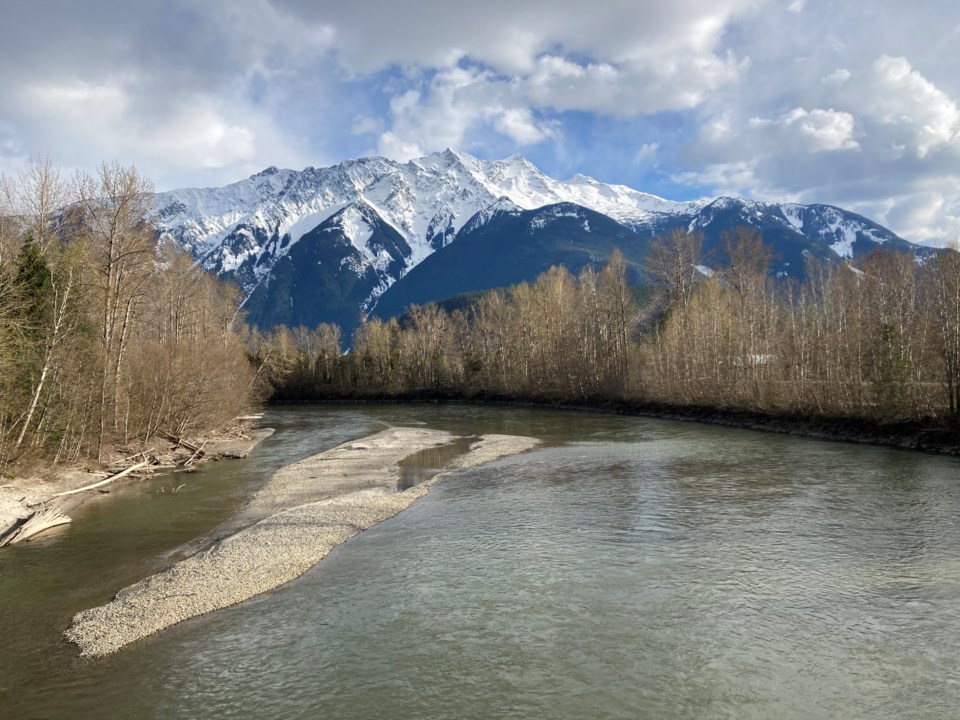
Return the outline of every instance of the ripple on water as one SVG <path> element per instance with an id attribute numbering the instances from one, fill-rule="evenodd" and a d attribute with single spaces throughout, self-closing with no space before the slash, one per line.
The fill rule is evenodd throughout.
<path id="1" fill-rule="evenodd" d="M 316 437 L 357 436 L 403 419 L 457 432 L 508 432 L 546 436 L 552 447 L 469 471 L 441 484 L 410 510 L 350 541 L 300 580 L 242 606 L 189 622 L 45 689 L 34 694 L 33 714 L 52 717 L 99 717 L 107 706 L 118 716 L 164 717 L 510 718 L 706 718 L 925 718 L 956 717 L 960 701 L 960 489 L 953 460 L 694 425 L 570 413 L 433 407 L 293 409 L 276 440 L 305 455 L 318 451 Z M 316 427 L 313 413 L 331 413 Z"/>

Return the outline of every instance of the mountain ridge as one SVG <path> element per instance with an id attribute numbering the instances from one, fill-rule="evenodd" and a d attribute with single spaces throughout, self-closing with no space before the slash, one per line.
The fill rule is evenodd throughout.
<path id="1" fill-rule="evenodd" d="M 917 247 L 868 219 L 833 206 L 761 202 L 732 197 L 680 202 L 672 201 L 621 185 L 607 184 L 579 174 L 567 180 L 552 179 L 519 154 L 491 162 L 451 149 L 401 163 L 380 157 L 359 158 L 324 168 L 308 167 L 301 171 L 272 167 L 221 188 L 189 188 L 156 194 L 156 219 L 160 235 L 185 247 L 204 268 L 240 284 L 251 320 L 264 327 L 285 322 L 262 308 L 278 308 L 290 298 L 269 297 L 287 292 L 297 283 L 296 300 L 314 307 L 280 314 L 312 325 L 329 317 L 344 318 L 374 309 L 379 298 L 429 258 L 495 220 L 508 235 L 524 224 L 506 223 L 503 214 L 530 212 L 567 203 L 604 216 L 633 235 L 609 230 L 626 242 L 625 254 L 637 264 L 651 238 L 678 229 L 704 232 L 708 244 L 716 245 L 724 231 L 740 224 L 756 227 L 782 258 L 778 273 L 799 275 L 806 255 L 828 258 L 850 258 L 884 244 L 902 249 Z M 531 257 L 519 247 L 533 235 L 551 232 L 534 213 L 520 235 L 491 241 L 508 263 Z M 593 262 L 589 242 L 599 237 L 583 228 L 584 250 L 571 263 Z M 311 296 L 308 284 L 351 289 L 332 298 L 319 291 Z M 543 248 L 557 248 L 546 236 L 537 240 Z M 438 273 L 449 271 L 452 266 L 433 261 Z M 326 264 L 321 272 L 302 263 Z M 459 253 L 448 251 L 442 255 L 452 261 Z M 296 250 L 305 237 L 311 246 Z M 564 224 L 565 238 L 575 229 Z M 552 263 L 550 256 L 532 264 Z M 423 282 L 425 271 L 414 274 Z"/>

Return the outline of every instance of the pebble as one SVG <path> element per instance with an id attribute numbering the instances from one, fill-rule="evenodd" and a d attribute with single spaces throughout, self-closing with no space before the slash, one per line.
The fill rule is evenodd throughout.
<path id="1" fill-rule="evenodd" d="M 64 637 L 79 646 L 82 655 L 91 657 L 111 654 L 129 644 L 189 618 L 234 605 L 299 577 L 329 554 L 332 549 L 358 533 L 397 514 L 428 492 L 429 486 L 459 469 L 472 467 L 536 447 L 538 439 L 503 435 L 485 435 L 450 465 L 451 469 L 400 493 L 392 492 L 399 477 L 398 461 L 416 452 L 448 443 L 455 438 L 447 432 L 417 428 L 391 428 L 358 441 L 353 441 L 280 469 L 240 513 L 252 524 L 190 557 L 121 591 L 112 602 L 76 614 Z"/>

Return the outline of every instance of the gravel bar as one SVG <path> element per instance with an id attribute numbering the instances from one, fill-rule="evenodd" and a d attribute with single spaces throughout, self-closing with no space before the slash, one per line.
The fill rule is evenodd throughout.
<path id="1" fill-rule="evenodd" d="M 325 557 L 336 546 L 377 523 L 392 517 L 426 494 L 433 483 L 459 469 L 472 467 L 509 455 L 529 450 L 540 443 L 536 438 L 487 434 L 449 465 L 451 469 L 397 494 L 394 490 L 399 476 L 399 461 L 416 452 L 448 443 L 455 438 L 447 432 L 417 428 L 392 428 L 360 440 L 352 441 L 278 470 L 240 513 L 251 525 L 163 571 L 122 590 L 111 602 L 76 614 L 64 637 L 79 646 L 82 656 L 103 656 L 184 620 L 241 602 L 299 577 Z"/>

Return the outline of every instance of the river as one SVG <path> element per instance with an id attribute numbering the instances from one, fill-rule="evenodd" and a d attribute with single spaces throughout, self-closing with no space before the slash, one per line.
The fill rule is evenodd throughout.
<path id="1" fill-rule="evenodd" d="M 248 460 L 208 464 L 199 473 L 160 477 L 119 487 L 82 505 L 71 525 L 0 553 L 0 717 L 41 718 L 571 718 L 960 718 L 960 461 L 950 458 L 684 423 L 573 412 L 449 405 L 274 408 L 263 423 L 278 429 Z M 412 508 L 345 543 L 305 577 L 247 603 L 181 624 L 103 660 L 82 660 L 59 637 L 74 612 L 106 601 L 120 588 L 165 565 L 231 516 L 251 491 L 282 465 L 394 424 L 423 425 L 465 434 L 496 432 L 540 436 L 544 448 L 471 470 L 440 483 Z M 405 469 L 405 486 L 428 475 L 439 454 L 427 454 Z"/>

